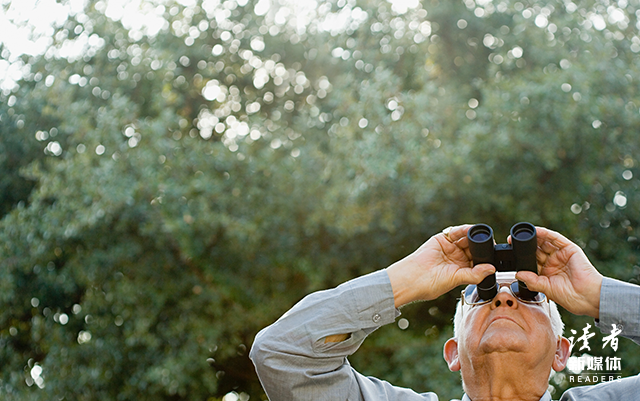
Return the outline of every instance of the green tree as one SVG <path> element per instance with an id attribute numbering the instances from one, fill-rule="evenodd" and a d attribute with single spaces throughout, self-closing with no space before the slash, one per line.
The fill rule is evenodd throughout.
<path id="1" fill-rule="evenodd" d="M 631 281 L 638 275 L 637 181 L 639 111 L 637 1 L 609 2 L 426 1 L 404 11 L 387 2 L 344 0 L 321 2 L 305 18 L 289 14 L 295 3 L 236 0 L 145 2 L 139 7 L 159 24 L 142 26 L 110 9 L 107 1 L 91 1 L 56 28 L 46 55 L 17 57 L 1 49 L 2 59 L 25 66 L 22 78 L 0 96 L 1 229 L 0 234 L 0 394 L 7 399 L 218 399 L 231 391 L 265 398 L 246 353 L 256 333 L 306 294 L 391 264 L 447 225 L 481 221 L 492 225 L 501 238 L 516 221 L 526 220 L 558 230 L 581 244 L 602 273 Z M 456 291 L 438 300 L 406 308 L 407 330 L 390 325 L 375 333 L 351 361 L 360 370 L 421 391 L 437 390 L 442 397 L 461 397 L 458 374 L 446 373 L 440 349 L 450 330 Z M 628 343 L 620 342 L 626 366 L 635 366 Z M 581 329 L 585 320 L 566 315 L 567 328 Z M 554 382 L 559 392 L 569 384 L 559 376 Z"/>

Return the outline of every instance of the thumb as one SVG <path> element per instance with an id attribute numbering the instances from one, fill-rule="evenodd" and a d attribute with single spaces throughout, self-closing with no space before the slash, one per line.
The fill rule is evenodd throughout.
<path id="1" fill-rule="evenodd" d="M 516 273 L 516 278 L 522 281 L 526 284 L 528 289 L 535 291 L 546 293 L 548 292 L 549 284 L 548 278 L 540 276 L 535 273 L 528 271 L 521 271 Z"/>
<path id="2" fill-rule="evenodd" d="M 479 264 L 470 269 L 464 269 L 459 271 L 462 284 L 477 284 L 481 282 L 484 278 L 494 273 L 496 269 L 493 265 L 489 264 Z"/>

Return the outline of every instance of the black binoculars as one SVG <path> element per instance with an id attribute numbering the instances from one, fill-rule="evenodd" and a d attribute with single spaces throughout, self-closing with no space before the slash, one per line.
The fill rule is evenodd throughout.
<path id="1" fill-rule="evenodd" d="M 487 224 L 477 224 L 471 227 L 467 234 L 470 250 L 474 265 L 485 263 L 492 264 L 498 272 L 517 271 L 530 271 L 538 274 L 536 257 L 537 241 L 535 225 L 525 222 L 521 222 L 514 225 L 510 230 L 511 238 L 511 244 L 494 244 L 493 230 Z M 494 273 L 484 279 L 481 283 L 477 285 L 478 294 L 482 300 L 491 300 L 499 291 Z M 518 281 L 521 299 L 533 299 L 538 293 L 527 288 L 525 283 Z"/>

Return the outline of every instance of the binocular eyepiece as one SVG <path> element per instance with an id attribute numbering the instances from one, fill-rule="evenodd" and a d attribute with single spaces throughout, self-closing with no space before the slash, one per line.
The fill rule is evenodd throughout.
<path id="1" fill-rule="evenodd" d="M 468 231 L 467 235 L 474 266 L 478 264 L 486 263 L 491 264 L 500 272 L 513 271 L 530 271 L 538 274 L 536 257 L 537 241 L 535 225 L 525 222 L 521 222 L 514 225 L 511 229 L 511 244 L 494 244 L 494 237 L 492 228 L 485 224 L 476 224 Z M 494 273 L 484 279 L 481 283 L 477 285 L 478 294 L 483 301 L 493 299 L 499 290 Z M 522 299 L 532 299 L 536 296 L 537 292 L 529 290 L 523 282 L 519 281 L 520 295 Z"/>

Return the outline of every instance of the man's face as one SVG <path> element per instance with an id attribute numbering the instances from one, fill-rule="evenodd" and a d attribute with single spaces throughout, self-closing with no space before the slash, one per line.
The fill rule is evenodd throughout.
<path id="1" fill-rule="evenodd" d="M 463 303 L 461 320 L 457 324 L 457 337 L 445 342 L 444 355 L 451 371 L 461 371 L 465 391 L 469 394 L 473 393 L 479 399 L 487 395 L 482 393 L 482 388 L 500 388 L 500 380 L 507 380 L 501 383 L 518 383 L 516 387 L 537 399 L 546 391 L 550 370 L 563 370 L 569 355 L 569 341 L 555 335 L 552 328 L 549 301 L 536 304 L 519 301 L 505 285 L 489 303 L 471 306 Z"/>
<path id="2" fill-rule="evenodd" d="M 459 340 L 459 346 L 462 357 L 464 349 L 470 358 L 475 358 L 496 352 L 509 352 L 535 358 L 542 358 L 548 353 L 552 359 L 557 340 L 553 332 L 549 315 L 549 306 L 547 302 L 540 304 L 528 304 L 519 301 L 503 286 L 492 301 L 483 305 L 472 306 L 464 305 L 464 325 Z"/>
<path id="3" fill-rule="evenodd" d="M 540 304 L 531 304 L 520 301 L 509 291 L 506 284 L 516 277 L 498 277 L 498 284 L 503 284 L 498 293 L 489 303 L 472 306 L 463 304 L 462 327 L 458 334 L 457 345 L 457 350 L 460 366 L 463 371 L 481 366 L 492 358 L 501 358 L 506 357 L 520 364 L 535 366 L 542 364 L 547 370 L 551 369 L 558 344 L 558 339 L 552 329 L 549 303 L 546 301 Z"/>

